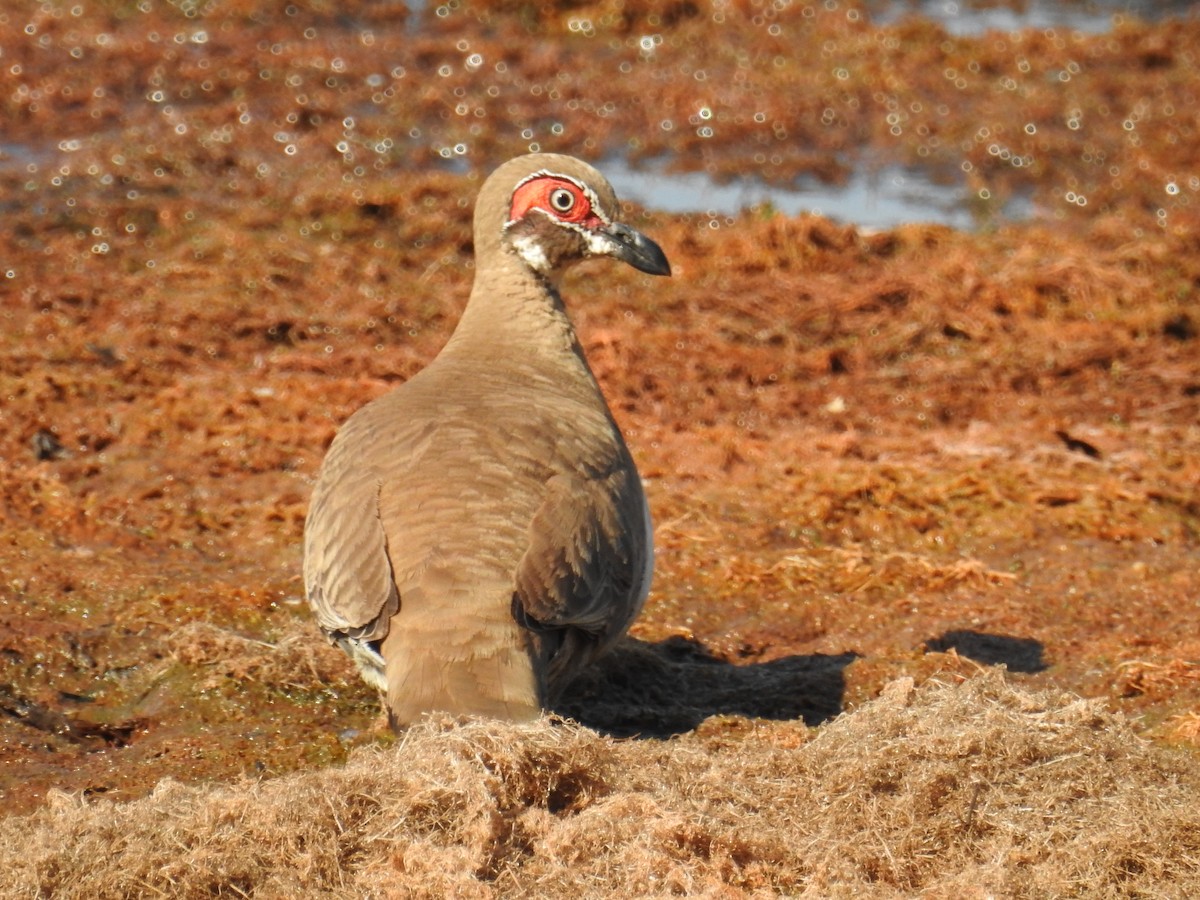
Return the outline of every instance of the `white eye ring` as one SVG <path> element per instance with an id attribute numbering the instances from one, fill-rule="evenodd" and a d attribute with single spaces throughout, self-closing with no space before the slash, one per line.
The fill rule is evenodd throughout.
<path id="1" fill-rule="evenodd" d="M 560 213 L 567 213 L 573 208 L 576 202 L 576 197 L 571 191 L 565 188 L 557 188 L 550 194 L 549 201 L 554 210 Z"/>

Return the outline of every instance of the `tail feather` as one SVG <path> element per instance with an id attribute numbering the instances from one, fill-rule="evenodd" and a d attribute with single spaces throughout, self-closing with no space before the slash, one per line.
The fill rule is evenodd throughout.
<path id="1" fill-rule="evenodd" d="M 484 604 L 458 615 L 444 609 L 421 614 L 403 601 L 399 612 L 393 618 L 380 650 L 386 662 L 387 704 L 393 727 L 408 725 L 426 711 L 498 717 L 513 720 L 536 718 L 542 706 L 544 689 L 534 663 L 529 640 L 502 605 L 496 617 L 481 615 L 481 608 L 494 608 L 496 604 Z"/>

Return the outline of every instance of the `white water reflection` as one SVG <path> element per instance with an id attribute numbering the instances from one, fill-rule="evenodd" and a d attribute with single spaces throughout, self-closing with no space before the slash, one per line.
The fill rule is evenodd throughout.
<path id="1" fill-rule="evenodd" d="M 965 185 L 940 183 L 931 179 L 926 171 L 898 166 L 862 167 L 853 171 L 845 183 L 836 185 L 810 181 L 787 187 L 769 185 L 755 178 L 743 178 L 727 183 L 718 183 L 704 173 L 666 173 L 659 167 L 635 169 L 622 159 L 608 159 L 600 166 L 620 196 L 652 209 L 668 212 L 692 212 L 728 215 L 756 205 L 767 204 L 789 216 L 808 211 L 862 227 L 885 229 L 912 222 L 941 223 L 964 231 L 999 218 L 1010 220 L 1027 218 L 1033 214 L 1032 202 L 1026 197 L 1017 197 L 1004 204 L 977 205 L 969 202 Z"/>
<path id="2" fill-rule="evenodd" d="M 1007 32 L 1030 28 L 1060 28 L 1088 33 L 1104 33 L 1111 29 L 1115 16 L 1133 16 L 1148 20 L 1193 14 L 1200 6 L 1192 0 L 1077 0 L 1073 2 L 1054 2 L 1050 0 L 1024 0 L 1009 5 L 968 0 L 868 0 L 867 5 L 872 21 L 878 24 L 888 24 L 908 15 L 918 15 L 938 22 L 951 34 L 960 36 L 980 34 L 990 30 Z"/>
<path id="3" fill-rule="evenodd" d="M 1149 21 L 1192 14 L 1200 10 L 1200 3 L 1195 0 L 1063 0 L 950 0 L 865 0 L 871 20 L 880 25 L 892 23 L 907 15 L 917 15 L 940 23 L 949 33 L 960 36 L 980 34 L 990 30 L 1013 31 L 1029 28 L 1061 28 L 1089 33 L 1103 33 L 1110 30 L 1115 16 L 1136 17 Z M 427 0 L 405 0 L 411 13 L 408 30 L 416 30 L 427 13 L 436 12 L 440 4 Z"/>

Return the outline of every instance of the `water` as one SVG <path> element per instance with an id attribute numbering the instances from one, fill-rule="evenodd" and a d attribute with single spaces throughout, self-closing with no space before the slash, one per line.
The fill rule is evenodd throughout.
<path id="1" fill-rule="evenodd" d="M 22 170 L 29 164 L 37 161 L 40 155 L 34 148 L 24 144 L 0 142 L 0 173 L 12 172 Z"/>
<path id="2" fill-rule="evenodd" d="M 978 5 L 968 0 L 869 0 L 868 5 L 872 21 L 880 25 L 894 22 L 906 15 L 916 15 L 939 22 L 949 33 L 961 36 L 978 35 L 990 30 L 1007 32 L 1031 28 L 1059 28 L 1089 33 L 1102 33 L 1111 29 L 1114 16 L 1133 16 L 1152 21 L 1166 17 L 1192 14 L 1200 5 L 1194 0 L 1079 0 L 1075 2 L 1054 2 L 1050 0 L 1027 0 L 1013 4 L 1014 8 L 986 4 Z"/>
<path id="3" fill-rule="evenodd" d="M 719 183 L 703 172 L 668 173 L 663 162 L 636 167 L 623 157 L 612 157 L 599 163 L 620 197 L 658 211 L 729 216 L 747 208 L 768 204 L 787 216 L 810 212 L 865 228 L 886 229 L 910 222 L 940 223 L 966 231 L 997 219 L 1018 220 L 1032 216 L 1033 207 L 1027 196 L 1017 196 L 1006 203 L 968 204 L 966 187 L 961 181 L 935 177 L 926 170 L 909 167 L 861 163 L 842 184 L 829 184 L 808 178 L 790 186 L 773 185 L 753 176 Z M 0 175 L 16 173 L 52 158 L 51 148 L 0 142 Z M 469 167 L 465 159 L 447 164 L 448 170 L 463 172 Z"/>
<path id="4" fill-rule="evenodd" d="M 719 184 L 702 172 L 665 173 L 660 166 L 634 169 L 623 159 L 609 159 L 600 165 L 620 196 L 652 209 L 670 212 L 693 212 L 729 215 L 753 206 L 767 204 L 787 215 L 810 212 L 869 228 L 885 229 L 912 222 L 940 223 L 964 230 L 996 217 L 1012 220 L 1030 217 L 1034 211 L 1028 197 L 1015 197 L 1001 207 L 977 208 L 964 203 L 965 187 L 960 183 L 948 183 L 923 170 L 892 165 L 878 166 L 865 165 L 853 171 L 844 184 L 826 184 L 810 179 L 791 187 L 779 187 L 751 177 Z"/>
<path id="5" fill-rule="evenodd" d="M 1030 28 L 1058 28 L 1089 33 L 1102 33 L 1111 29 L 1115 16 L 1137 17 L 1151 22 L 1168 17 L 1195 14 L 1200 8 L 1199 0 L 1057 0 L 1011 0 L 1010 6 L 990 0 L 867 0 L 866 4 L 873 22 L 882 25 L 892 23 L 907 15 L 915 15 L 939 22 L 950 34 L 961 36 L 977 35 L 992 30 L 1007 32 Z M 432 5 L 426 0 L 408 0 L 407 6 L 412 12 L 408 28 L 419 31 L 421 21 Z"/>

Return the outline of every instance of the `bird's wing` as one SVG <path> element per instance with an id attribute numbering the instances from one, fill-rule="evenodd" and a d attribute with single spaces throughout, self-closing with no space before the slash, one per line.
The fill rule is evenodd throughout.
<path id="1" fill-rule="evenodd" d="M 349 637 L 371 642 L 386 635 L 388 622 L 400 604 L 388 552 L 387 539 L 380 517 L 380 496 L 384 475 L 378 467 L 357 462 L 362 458 L 341 451 L 350 441 L 335 442 L 326 459 L 311 502 L 304 533 L 304 577 L 309 602 L 322 629 L 333 637 Z"/>
<path id="2" fill-rule="evenodd" d="M 645 595 L 649 555 L 652 551 L 643 494 L 636 470 L 630 464 L 596 479 L 559 473 L 548 481 L 544 498 L 529 526 L 529 544 L 516 571 L 514 609 L 519 621 L 531 628 L 575 628 L 595 636 L 599 642 L 624 630 L 639 610 Z"/>

